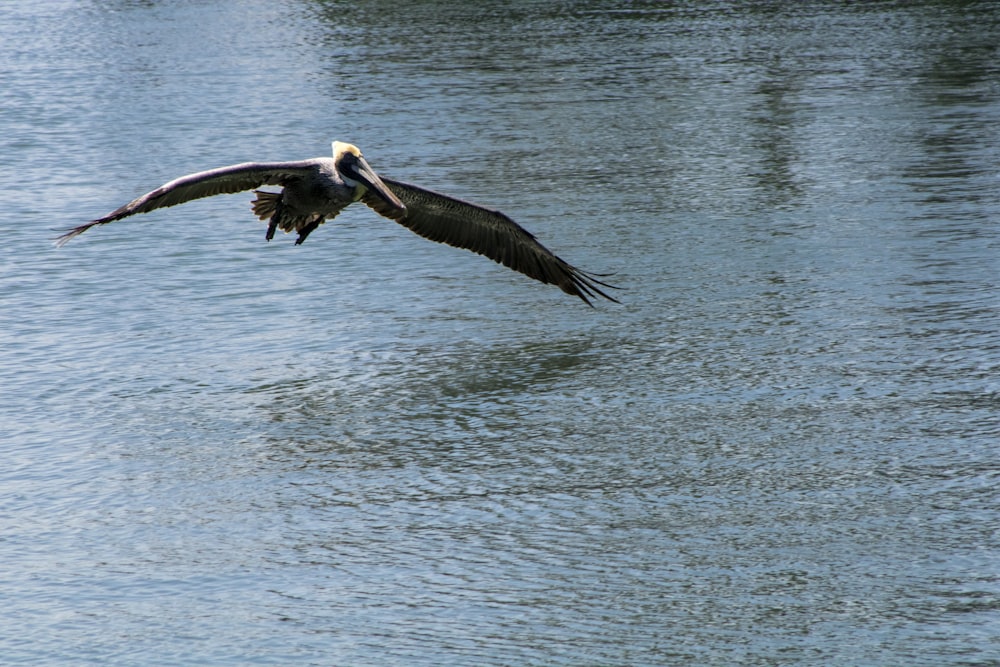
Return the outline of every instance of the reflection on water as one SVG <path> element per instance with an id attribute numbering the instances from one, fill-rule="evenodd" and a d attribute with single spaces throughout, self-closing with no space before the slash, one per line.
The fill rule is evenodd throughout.
<path id="1" fill-rule="evenodd" d="M 10 221 L 0 263 L 0 392 L 5 465 L 0 475 L 0 585 L 5 593 L 0 662 L 123 664 L 992 664 L 998 658 L 996 549 L 999 334 L 997 142 L 1000 18 L 989 3 L 828 4 L 525 3 L 347 2 L 29 4 L 0 9 L 0 140 L 12 168 L 0 174 Z M 181 173 L 247 160 L 294 159 L 326 153 L 332 138 L 356 142 L 379 172 L 502 208 L 575 265 L 614 273 L 624 305 L 588 309 L 480 257 L 431 244 L 363 210 L 348 210 L 298 248 L 286 237 L 266 245 L 244 195 L 214 198 L 98 229 L 56 253 L 49 230 L 88 220 Z"/>

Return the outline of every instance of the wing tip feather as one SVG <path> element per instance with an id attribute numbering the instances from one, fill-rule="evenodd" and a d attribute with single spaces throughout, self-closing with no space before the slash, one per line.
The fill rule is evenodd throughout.
<path id="1" fill-rule="evenodd" d="M 601 297 L 616 304 L 622 303 L 618 300 L 600 288 L 613 289 L 623 289 L 600 280 L 597 276 L 605 277 L 606 274 L 595 274 L 587 273 L 577 269 L 572 269 L 569 273 L 572 290 L 560 285 L 564 290 L 581 298 L 588 306 L 595 307 L 591 300 L 597 297 Z"/>
<path id="2" fill-rule="evenodd" d="M 60 248 L 77 236 L 81 235 L 92 227 L 102 224 L 107 221 L 103 219 L 98 219 L 72 228 L 65 231 L 54 240 L 55 247 Z"/>

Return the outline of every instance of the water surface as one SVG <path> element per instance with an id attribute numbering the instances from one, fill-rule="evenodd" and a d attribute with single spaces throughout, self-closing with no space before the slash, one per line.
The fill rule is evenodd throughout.
<path id="1" fill-rule="evenodd" d="M 0 248 L 0 563 L 0 657 L 5 664 L 985 665 L 1000 662 L 998 515 L 1000 196 L 1000 19 L 991 3 L 634 4 L 517 2 L 489 9 L 466 3 L 288 2 L 265 3 L 50 2 L 0 8 L 0 130 L 5 243 Z M 93 230 L 59 251 L 50 246 L 54 231 L 91 219 L 180 174 L 247 160 L 283 160 L 325 155 L 333 138 L 357 143 L 378 172 L 502 208 L 573 264 L 614 275 L 623 303 L 592 308 L 469 253 L 431 244 L 364 209 L 350 209 L 295 248 L 288 236 L 266 244 L 245 195 L 217 197 Z"/>

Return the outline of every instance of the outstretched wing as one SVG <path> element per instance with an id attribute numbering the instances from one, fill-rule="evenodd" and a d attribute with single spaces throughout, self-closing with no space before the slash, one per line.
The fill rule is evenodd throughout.
<path id="1" fill-rule="evenodd" d="M 55 243 L 60 246 L 94 226 L 122 219 L 129 216 L 179 204 L 196 199 L 220 194 L 235 193 L 267 185 L 284 185 L 290 181 L 307 176 L 318 168 L 319 159 L 291 162 L 261 163 L 250 162 L 210 170 L 187 175 L 171 181 L 104 216 L 74 228 L 59 236 Z"/>
<path id="2" fill-rule="evenodd" d="M 487 208 L 410 184 L 383 177 L 382 181 L 406 205 L 406 212 L 400 213 L 368 190 L 362 201 L 378 213 L 396 221 L 419 235 L 434 241 L 470 250 L 544 283 L 557 285 L 566 293 L 577 296 L 591 306 L 589 297 L 599 296 L 617 302 L 600 288 L 614 287 L 599 280 L 596 275 L 584 272 L 567 263 L 543 246 L 533 235 L 500 211 Z"/>

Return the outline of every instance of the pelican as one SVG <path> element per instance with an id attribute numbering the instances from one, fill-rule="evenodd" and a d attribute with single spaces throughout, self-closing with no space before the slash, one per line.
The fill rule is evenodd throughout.
<path id="1" fill-rule="evenodd" d="M 591 299 L 597 296 L 618 302 L 601 289 L 614 287 L 598 279 L 604 274 L 593 274 L 577 269 L 548 250 L 534 236 L 503 213 L 414 185 L 377 175 L 355 145 L 336 141 L 332 145 L 333 158 L 318 158 L 287 162 L 249 162 L 186 175 L 171 181 L 100 218 L 66 231 L 55 241 L 59 247 L 92 227 L 205 197 L 254 189 L 257 198 L 252 201 L 252 210 L 262 220 L 269 221 L 265 238 L 270 241 L 277 230 L 298 232 L 295 244 L 301 244 L 320 225 L 354 202 L 361 201 L 379 214 L 430 240 L 473 251 L 543 283 L 552 284 L 592 306 Z M 284 187 L 279 193 L 255 189 L 267 185 Z"/>

